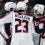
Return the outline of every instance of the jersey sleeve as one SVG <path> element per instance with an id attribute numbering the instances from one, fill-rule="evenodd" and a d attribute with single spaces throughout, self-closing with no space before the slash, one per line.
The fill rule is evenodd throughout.
<path id="1" fill-rule="evenodd" d="M 42 33 L 44 28 L 42 27 L 45 25 L 41 24 L 43 23 L 37 24 L 37 21 L 35 17 L 33 19 L 34 25 L 35 33 L 41 34 Z"/>
<path id="2" fill-rule="evenodd" d="M 4 25 L 0 25 L 0 29 L 2 29 L 0 31 L 5 38 L 8 39 L 9 38 L 7 34 L 6 34 L 4 29 Z"/>
<path id="3" fill-rule="evenodd" d="M 7 23 L 11 23 L 12 19 L 13 12 L 10 12 L 8 15 L 0 19 L 0 25 Z"/>

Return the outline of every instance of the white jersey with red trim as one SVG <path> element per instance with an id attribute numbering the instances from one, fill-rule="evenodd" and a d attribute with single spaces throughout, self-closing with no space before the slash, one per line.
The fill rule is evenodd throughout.
<path id="1" fill-rule="evenodd" d="M 0 33 L 0 44 L 1 45 L 6 45 L 6 41 L 5 40 L 2 36 L 2 35 L 7 39 L 8 39 L 8 37 L 6 33 L 5 34 L 4 26 L 2 24 L 0 27 L 0 32 L 3 34 L 1 35 Z"/>
<path id="2" fill-rule="evenodd" d="M 12 36 L 11 45 L 34 45 L 33 41 L 32 32 L 32 27 L 33 23 L 32 20 L 33 22 L 33 17 L 31 16 L 24 15 L 20 15 L 17 13 L 11 12 L 11 13 L 2 19 L 0 21 L 0 25 L 6 23 L 12 23 Z"/>
<path id="3" fill-rule="evenodd" d="M 11 12 L 6 16 L 2 19 L 0 21 L 0 25 L 4 24 L 5 23 L 11 23 L 12 31 L 12 36 L 11 45 L 34 45 L 33 40 L 33 29 L 34 31 L 33 24 L 33 17 L 30 13 L 30 15 L 23 14 L 25 15 L 18 15 L 20 14 L 15 12 L 15 14 L 13 10 L 12 12 Z"/>

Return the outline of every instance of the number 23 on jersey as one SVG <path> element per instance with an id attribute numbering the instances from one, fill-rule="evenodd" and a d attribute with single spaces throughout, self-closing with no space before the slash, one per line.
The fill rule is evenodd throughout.
<path id="1" fill-rule="evenodd" d="M 25 33 L 28 33 L 28 22 L 29 21 L 25 20 L 18 19 L 16 17 L 15 22 L 16 22 L 15 29 L 15 33 L 23 33 L 21 32 Z"/>

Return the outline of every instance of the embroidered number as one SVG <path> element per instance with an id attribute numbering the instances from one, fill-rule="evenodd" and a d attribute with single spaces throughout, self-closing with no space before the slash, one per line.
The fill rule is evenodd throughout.
<path id="1" fill-rule="evenodd" d="M 23 32 L 24 33 L 28 33 L 28 21 L 26 20 L 15 19 L 15 23 L 17 20 L 19 23 L 15 25 L 15 33 L 19 33 Z M 24 29 L 20 29 L 19 31 L 18 27 L 19 27 L 22 26 L 24 28 L 26 28 Z M 24 27 L 22 25 L 22 23 L 25 23 Z"/>

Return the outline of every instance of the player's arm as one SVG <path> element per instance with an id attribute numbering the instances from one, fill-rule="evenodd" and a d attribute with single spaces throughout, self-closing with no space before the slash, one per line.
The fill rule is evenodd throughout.
<path id="1" fill-rule="evenodd" d="M 9 43 L 11 40 L 11 36 L 10 38 L 6 38 L 2 33 L 1 31 L 0 33 L 1 35 L 6 42 L 7 43 Z"/>
<path id="2" fill-rule="evenodd" d="M 34 24 L 35 32 L 39 34 L 42 33 L 44 28 L 42 27 L 44 26 L 43 23 L 37 24 L 36 19 L 34 16 Z"/>

